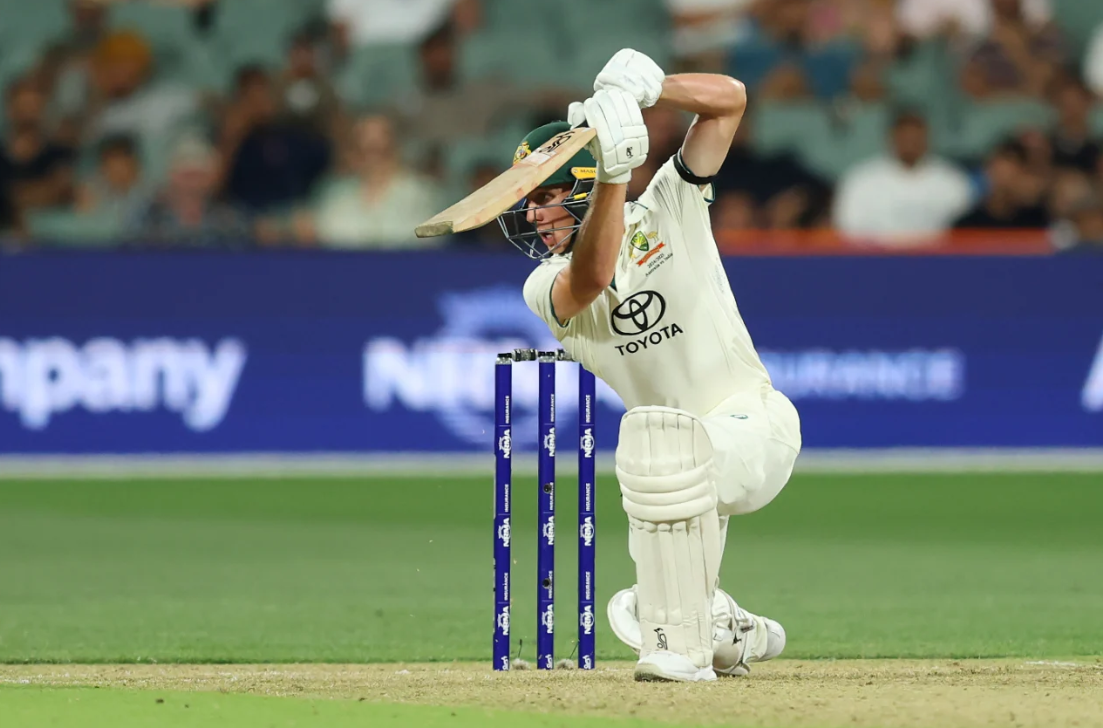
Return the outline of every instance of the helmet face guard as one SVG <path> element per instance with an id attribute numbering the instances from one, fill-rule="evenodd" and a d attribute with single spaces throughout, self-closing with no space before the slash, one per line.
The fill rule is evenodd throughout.
<path id="1" fill-rule="evenodd" d="M 523 199 L 498 217 L 499 224 L 506 238 L 530 259 L 539 261 L 557 254 L 568 252 L 573 245 L 574 235 L 581 226 L 589 205 L 589 199 L 593 186 L 593 179 L 578 179 L 575 184 L 570 195 L 563 202 L 547 205 L 530 207 L 528 199 Z M 528 219 L 529 212 L 548 209 L 564 208 L 569 213 L 573 222 L 541 231 Z M 550 248 L 542 241 L 541 233 L 557 233 L 564 231 L 570 231 L 557 246 Z"/>
<path id="2" fill-rule="evenodd" d="M 571 191 L 564 201 L 552 205 L 530 206 L 529 199 L 523 199 L 497 218 L 507 239 L 530 259 L 539 261 L 569 251 L 573 245 L 574 237 L 586 214 L 596 175 L 596 161 L 589 149 L 582 149 L 573 155 L 568 162 L 554 171 L 542 182 L 541 187 L 570 187 Z M 567 121 L 554 121 L 537 128 L 527 134 L 516 149 L 513 159 L 515 165 L 559 135 L 572 129 Z M 563 235 L 562 241 L 551 249 L 546 245 L 535 225 L 527 219 L 530 212 L 564 207 L 570 216 L 561 226 L 541 232 Z"/>

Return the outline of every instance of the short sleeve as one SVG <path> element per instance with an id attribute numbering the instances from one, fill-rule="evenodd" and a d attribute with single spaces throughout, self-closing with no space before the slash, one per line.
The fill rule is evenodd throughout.
<path id="1" fill-rule="evenodd" d="M 553 259 L 541 263 L 528 277 L 523 288 L 523 295 L 526 303 L 530 309 L 545 322 L 556 335 L 567 328 L 567 322 L 560 322 L 555 313 L 551 295 L 554 282 L 559 273 L 569 262 L 565 259 Z"/>
<path id="2" fill-rule="evenodd" d="M 691 215 L 703 215 L 707 217 L 709 204 L 713 201 L 713 186 L 710 184 L 703 186 L 685 180 L 679 172 L 675 163 L 675 158 L 671 157 L 658 171 L 639 200 L 640 204 L 652 210 L 660 209 L 680 221 Z"/>

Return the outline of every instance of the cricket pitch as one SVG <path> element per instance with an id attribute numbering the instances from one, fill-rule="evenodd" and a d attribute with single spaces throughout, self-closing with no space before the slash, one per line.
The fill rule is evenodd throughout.
<path id="1" fill-rule="evenodd" d="M 633 683 L 631 662 L 604 663 L 591 673 L 574 670 L 492 672 L 487 664 L 457 663 L 345 665 L 315 664 L 271 665 L 0 665 L 0 683 L 48 687 L 109 687 L 153 691 L 199 691 L 443 706 L 467 706 L 523 712 L 611 718 L 634 718 L 679 725 L 800 726 L 880 726 L 890 728 L 948 726 L 1103 726 L 1103 658 L 1078 658 L 1070 661 L 990 660 L 859 660 L 813 661 L 782 660 L 757 666 L 749 678 L 724 679 L 707 685 Z"/>

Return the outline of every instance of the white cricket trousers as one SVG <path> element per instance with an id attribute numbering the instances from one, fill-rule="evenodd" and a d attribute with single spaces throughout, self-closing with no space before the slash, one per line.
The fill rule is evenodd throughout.
<path id="1" fill-rule="evenodd" d="M 717 513 L 722 517 L 752 513 L 770 503 L 788 482 L 801 447 L 800 421 L 796 408 L 782 393 L 771 388 L 764 392 L 741 393 L 725 400 L 702 418 L 714 450 L 713 466 L 718 498 Z"/>

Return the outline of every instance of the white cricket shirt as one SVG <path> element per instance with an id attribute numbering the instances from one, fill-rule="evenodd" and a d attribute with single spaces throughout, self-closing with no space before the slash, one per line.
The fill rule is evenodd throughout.
<path id="1" fill-rule="evenodd" d="M 551 291 L 556 275 L 570 262 L 570 253 L 543 261 L 525 282 L 524 296 L 528 306 L 546 322 L 566 352 L 614 389 L 629 409 L 637 406 L 656 405 L 678 408 L 701 417 L 731 395 L 773 389 L 739 312 L 711 232 L 706 192 L 681 178 L 672 159 L 661 168 L 638 201 L 626 204 L 626 228 L 613 283 L 589 307 L 561 326 L 552 312 Z"/>

